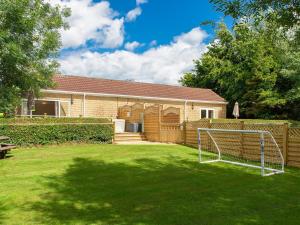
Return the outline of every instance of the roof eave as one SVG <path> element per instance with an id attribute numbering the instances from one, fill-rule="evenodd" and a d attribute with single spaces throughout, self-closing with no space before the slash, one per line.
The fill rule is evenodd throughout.
<path id="1" fill-rule="evenodd" d="M 167 101 L 186 102 L 202 103 L 219 104 L 223 104 L 227 105 L 229 103 L 225 101 L 217 101 L 203 100 L 183 99 L 170 98 L 152 97 L 142 96 L 126 95 L 114 94 L 100 93 L 80 92 L 74 91 L 54 90 L 46 89 L 42 89 L 41 92 L 45 93 L 62 94 L 66 94 L 83 95 L 90 96 L 109 97 L 129 98 L 135 99 L 138 98 L 138 99 L 151 100 L 162 100 Z"/>

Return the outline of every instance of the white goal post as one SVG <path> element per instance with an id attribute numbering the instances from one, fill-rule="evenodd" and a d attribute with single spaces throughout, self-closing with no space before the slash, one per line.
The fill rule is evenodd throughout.
<path id="1" fill-rule="evenodd" d="M 201 163 L 206 163 L 221 162 L 260 169 L 262 176 L 268 176 L 281 173 L 284 173 L 284 159 L 281 151 L 275 139 L 269 131 L 251 130 L 236 130 L 220 129 L 198 128 L 198 139 L 199 161 Z"/>

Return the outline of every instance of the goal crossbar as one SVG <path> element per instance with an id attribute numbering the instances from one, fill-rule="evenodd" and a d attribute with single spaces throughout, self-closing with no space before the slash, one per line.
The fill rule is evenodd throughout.
<path id="1" fill-rule="evenodd" d="M 284 158 L 282 153 L 275 139 L 272 134 L 268 131 L 254 130 L 241 130 L 221 129 L 199 128 L 197 129 L 198 135 L 199 163 L 207 163 L 222 162 L 242 166 L 260 169 L 262 176 L 268 176 L 276 174 L 284 173 Z M 255 162 L 255 164 L 253 160 L 244 159 L 243 163 L 238 161 L 241 159 L 236 160 L 228 159 L 223 159 L 222 148 L 218 145 L 224 146 L 224 139 L 219 144 L 218 138 L 214 137 L 214 133 L 218 133 L 222 138 L 222 134 L 227 135 L 231 133 L 235 134 L 244 135 L 255 135 L 259 140 L 259 150 L 260 163 Z M 204 148 L 201 139 L 201 133 L 207 134 L 207 138 L 210 143 L 209 147 Z M 216 158 L 210 159 L 203 159 L 204 152 L 213 152 Z M 267 135 L 268 139 L 268 145 L 267 147 L 265 141 Z M 211 150 L 213 145 L 214 150 L 215 151 Z M 266 154 L 266 146 L 268 151 Z M 227 152 L 227 156 L 231 156 Z M 241 146 L 242 149 L 246 146 Z M 229 142 L 233 140 L 228 140 Z M 228 144 L 230 147 L 230 143 Z"/>

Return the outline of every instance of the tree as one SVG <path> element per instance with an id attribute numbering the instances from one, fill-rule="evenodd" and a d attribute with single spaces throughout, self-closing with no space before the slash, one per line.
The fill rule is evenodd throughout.
<path id="1" fill-rule="evenodd" d="M 296 0 L 243 0 L 211 0 L 209 1 L 215 5 L 217 10 L 222 12 L 226 15 L 231 15 L 234 19 L 245 18 L 254 18 L 260 20 L 269 20 L 276 21 L 281 27 L 285 27 L 290 28 L 296 25 L 300 25 L 300 1 Z"/>
<path id="2" fill-rule="evenodd" d="M 52 85 L 52 76 L 57 72 L 58 64 L 55 59 L 61 46 L 60 35 L 60 29 L 68 27 L 63 19 L 70 15 L 70 10 L 61 8 L 58 6 L 52 6 L 44 0 L 1 0 L 0 4 L 0 89 L 2 94 L 1 101 L 5 103 L 6 107 L 0 110 L 12 111 L 15 109 L 15 105 L 22 96 L 26 96 L 29 100 L 27 105 L 30 109 L 32 105 L 32 100 L 34 96 L 38 96 L 41 88 L 46 88 Z"/>
<path id="3" fill-rule="evenodd" d="M 12 88 L 0 87 L 0 112 L 5 112 L 5 114 L 12 112 L 13 113 L 12 109 L 16 109 L 16 107 L 20 104 L 20 100 L 17 96 L 18 92 L 19 91 L 14 88 Z"/>
<path id="4" fill-rule="evenodd" d="M 201 59 L 195 61 L 195 67 L 193 71 L 186 74 L 181 78 L 180 82 L 186 86 L 211 88 L 229 101 L 229 108 L 228 112 L 231 113 L 235 101 L 241 102 L 241 116 L 249 118 L 288 118 L 286 117 L 295 118 L 299 117 L 298 113 L 293 113 L 290 109 L 287 114 L 287 108 L 291 109 L 294 103 L 300 100 L 299 96 L 300 92 L 298 75 L 300 58 L 299 52 L 295 51 L 291 43 L 286 36 L 286 33 L 274 28 L 274 24 L 267 22 L 260 26 L 255 26 L 249 23 L 239 23 L 235 25 L 232 32 L 227 28 L 225 24 L 220 24 L 217 33 L 216 40 L 208 47 L 208 51 L 203 55 Z"/>

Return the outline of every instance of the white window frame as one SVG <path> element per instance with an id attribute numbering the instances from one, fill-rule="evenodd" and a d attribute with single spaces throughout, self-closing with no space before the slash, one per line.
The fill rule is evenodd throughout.
<path id="1" fill-rule="evenodd" d="M 60 107 L 61 109 L 61 103 L 68 103 L 68 115 L 64 116 L 67 117 L 71 117 L 71 101 L 56 99 L 48 99 L 43 98 L 39 99 L 35 99 L 35 101 L 41 101 L 56 102 L 55 107 L 55 114 L 57 114 L 53 117 L 57 117 L 60 118 L 61 116 L 61 112 Z M 21 110 L 21 116 L 28 116 L 32 117 L 32 113 L 31 111 L 30 115 L 25 115 L 23 114 L 24 110 L 23 105 L 24 102 L 27 102 L 27 99 L 22 99 Z M 36 115 L 39 116 L 44 116 L 42 115 Z"/>
<path id="2" fill-rule="evenodd" d="M 213 108 L 200 108 L 200 119 L 215 119 L 216 117 L 216 110 Z M 213 118 L 210 118 L 208 117 L 210 109 L 212 112 L 213 110 Z M 202 111 L 205 110 L 206 112 L 206 117 L 204 118 L 202 118 Z"/>

